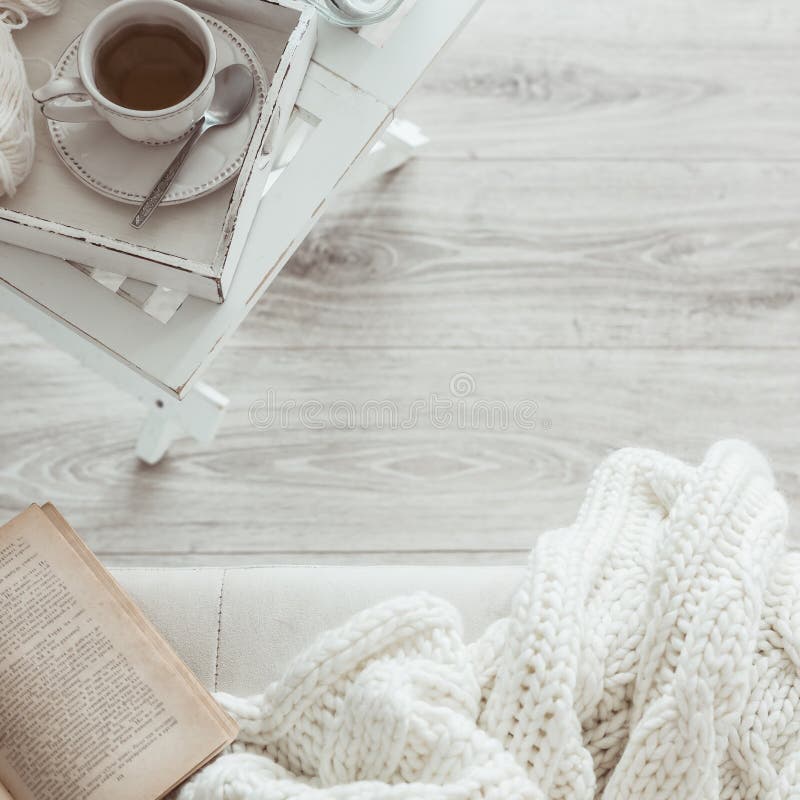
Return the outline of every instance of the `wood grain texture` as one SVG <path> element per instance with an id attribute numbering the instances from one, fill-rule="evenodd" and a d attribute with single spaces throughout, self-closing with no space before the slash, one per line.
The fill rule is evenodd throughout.
<path id="1" fill-rule="evenodd" d="M 333 554 L 394 552 L 440 559 L 443 552 L 508 552 L 515 559 L 543 529 L 570 523 L 593 466 L 612 448 L 634 444 L 663 448 L 696 459 L 715 438 L 733 435 L 747 437 L 762 446 L 773 460 L 783 488 L 794 498 L 800 493 L 794 442 L 777 420 L 792 420 L 800 385 L 792 354 L 779 350 L 766 359 L 762 350 L 586 349 L 297 349 L 281 352 L 232 347 L 215 368 L 215 382 L 233 389 L 229 414 L 214 448 L 182 443 L 155 469 L 140 466 L 130 446 L 138 417 L 130 401 L 105 390 L 99 380 L 63 365 L 54 373 L 50 350 L 31 346 L 5 353 L 4 370 L 37 386 L 17 402 L 27 408 L 42 394 L 61 401 L 55 421 L 30 408 L 15 428 L 4 431 L 3 508 L 14 509 L 33 499 L 51 498 L 102 556 L 232 556 L 297 554 L 298 560 L 333 559 Z M 451 378 L 466 372 L 476 381 L 473 397 L 514 403 L 527 398 L 537 403 L 537 430 L 493 429 L 488 424 L 436 427 L 426 412 L 410 430 L 383 429 L 365 412 L 343 428 L 333 407 L 348 402 L 359 411 L 366 400 L 394 402 L 403 419 L 414 401 L 432 394 L 449 397 Z M 294 415 L 261 431 L 253 426 L 248 412 L 254 401 L 266 398 L 271 388 L 277 403 L 318 401 L 322 430 L 308 430 Z M 109 400 L 98 408 L 98 394 Z"/>
<path id="2" fill-rule="evenodd" d="M 119 565 L 284 562 L 519 563 L 540 531 L 572 521 L 593 468 L 609 450 L 628 445 L 655 447 L 695 461 L 717 437 L 747 437 L 765 450 L 791 503 L 800 500 L 797 406 L 800 395 L 800 193 L 798 73 L 800 8 L 783 0 L 678 0 L 662 7 L 625 0 L 578 0 L 568 5 L 490 1 L 414 92 L 405 111 L 435 139 L 424 157 L 389 177 L 345 194 L 302 247 L 212 367 L 206 379 L 232 397 L 230 409 L 213 447 L 181 441 L 155 469 L 137 463 L 132 447 L 144 413 L 138 405 L 13 321 L 0 317 L 0 516 L 7 518 L 30 502 L 51 499 L 107 562 Z M 249 418 L 252 404 L 272 396 L 276 402 L 313 403 L 323 421 L 343 408 L 391 402 L 402 417 L 417 402 L 450 396 L 452 377 L 464 372 L 476 382 L 470 400 L 536 403 L 536 430 L 453 424 L 437 428 L 427 410 L 408 430 L 382 425 L 364 413 L 353 425 L 309 429 L 293 410 L 285 422 L 260 431 Z"/>
<path id="3" fill-rule="evenodd" d="M 432 140 L 429 158 L 655 159 L 710 160 L 798 159 L 797 130 L 800 106 L 795 77 L 800 66 L 800 7 L 784 0 L 750 3 L 745 0 L 687 0 L 643 4 L 634 0 L 580 0 L 568 3 L 552 3 L 487 0 L 475 19 L 408 100 L 406 114 L 423 122 Z"/>
<path id="4" fill-rule="evenodd" d="M 259 324 L 246 326 L 238 342 L 259 347 L 383 345 L 500 347 L 739 346 L 797 346 L 800 342 L 800 272 L 797 268 L 800 209 L 800 164 L 748 163 L 513 162 L 420 162 L 342 199 L 335 213 L 322 221 L 254 312 Z"/>

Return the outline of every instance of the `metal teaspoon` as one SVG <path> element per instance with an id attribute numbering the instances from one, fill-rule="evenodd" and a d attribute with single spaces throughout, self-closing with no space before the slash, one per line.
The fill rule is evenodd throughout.
<path id="1" fill-rule="evenodd" d="M 135 228 L 141 228 L 159 205 L 190 152 L 201 136 L 214 127 L 230 124 L 237 120 L 249 105 L 254 89 L 254 79 L 250 70 L 242 64 L 234 64 L 223 69 L 216 74 L 214 95 L 210 106 L 203 117 L 197 124 L 186 142 L 156 183 L 140 207 L 130 224 Z"/>

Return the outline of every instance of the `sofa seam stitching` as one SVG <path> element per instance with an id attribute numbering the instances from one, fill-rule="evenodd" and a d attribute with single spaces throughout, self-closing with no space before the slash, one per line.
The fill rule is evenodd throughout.
<path id="1" fill-rule="evenodd" d="M 214 691 L 218 691 L 218 681 L 220 657 L 220 649 L 222 621 L 223 599 L 226 574 L 227 574 L 227 568 L 223 568 L 220 586 L 218 605 L 218 621 L 215 659 L 214 680 Z"/>

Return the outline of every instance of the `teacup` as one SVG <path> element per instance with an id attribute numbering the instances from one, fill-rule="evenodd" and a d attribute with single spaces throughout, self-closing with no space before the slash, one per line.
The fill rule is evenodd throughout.
<path id="1" fill-rule="evenodd" d="M 77 54 L 78 77 L 66 77 L 53 80 L 34 92 L 34 97 L 47 118 L 64 122 L 86 122 L 99 119 L 107 122 L 120 134 L 135 141 L 156 145 L 170 142 L 182 138 L 206 112 L 213 98 L 216 48 L 210 29 L 197 13 L 176 0 L 122 0 L 105 9 L 92 20 L 81 37 Z M 113 47 L 113 38 L 130 27 L 171 30 L 176 35 L 186 39 L 188 44 L 205 59 L 205 68 L 198 69 L 199 82 L 185 97 L 167 107 L 144 109 L 127 106 L 103 93 L 98 84 L 103 84 L 105 76 L 98 74 L 98 54 L 102 54 L 104 45 Z"/>

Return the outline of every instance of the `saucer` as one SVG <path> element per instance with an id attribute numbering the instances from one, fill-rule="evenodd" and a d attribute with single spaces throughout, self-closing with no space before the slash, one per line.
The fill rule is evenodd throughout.
<path id="1" fill-rule="evenodd" d="M 140 205 L 156 182 L 182 146 L 182 141 L 159 146 L 146 145 L 126 139 L 105 122 L 66 123 L 48 120 L 49 133 L 55 150 L 69 170 L 85 185 L 104 196 L 121 202 Z M 268 83 L 264 70 L 252 48 L 227 26 L 215 18 L 200 14 L 211 30 L 217 47 L 217 70 L 238 63 L 248 66 L 255 78 L 254 98 L 245 112 L 236 122 L 209 132 L 199 140 L 163 200 L 163 205 L 184 203 L 213 192 L 235 177 L 242 165 L 254 129 L 265 100 Z M 80 40 L 79 35 L 64 52 L 55 67 L 55 77 L 77 76 L 76 54 Z"/>

